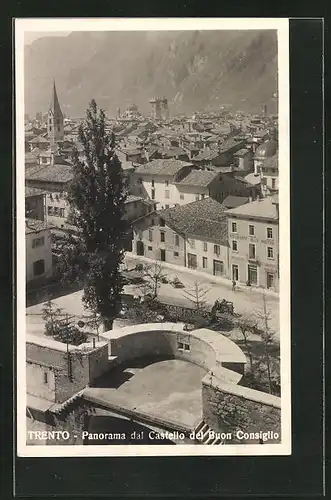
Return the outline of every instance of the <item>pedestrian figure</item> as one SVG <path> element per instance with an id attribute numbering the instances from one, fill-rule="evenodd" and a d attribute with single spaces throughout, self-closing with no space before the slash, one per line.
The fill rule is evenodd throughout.
<path id="1" fill-rule="evenodd" d="M 232 282 L 232 291 L 235 292 L 236 288 L 236 282 L 234 279 Z"/>

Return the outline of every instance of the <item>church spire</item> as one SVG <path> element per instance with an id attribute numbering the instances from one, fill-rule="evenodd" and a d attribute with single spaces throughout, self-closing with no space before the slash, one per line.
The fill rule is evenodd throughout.
<path id="1" fill-rule="evenodd" d="M 48 121 L 47 123 L 48 137 L 51 143 L 54 143 L 59 141 L 63 141 L 64 137 L 64 119 L 62 111 L 59 102 L 56 89 L 55 80 L 53 80 L 53 84 L 51 101 L 50 106 L 48 112 Z"/>
<path id="2" fill-rule="evenodd" d="M 52 99 L 51 97 L 50 109 L 54 114 L 55 115 L 62 115 L 62 111 L 60 106 L 57 94 L 55 80 L 54 78 L 53 82 Z"/>

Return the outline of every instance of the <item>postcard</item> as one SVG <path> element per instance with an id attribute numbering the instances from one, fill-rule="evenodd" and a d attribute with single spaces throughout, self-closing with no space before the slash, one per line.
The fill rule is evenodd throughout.
<path id="1" fill-rule="evenodd" d="M 33 19 L 15 19 L 15 65 L 17 216 L 17 452 L 20 457 L 107 456 L 178 456 L 291 455 L 290 209 L 289 112 L 289 22 L 284 18 Z"/>

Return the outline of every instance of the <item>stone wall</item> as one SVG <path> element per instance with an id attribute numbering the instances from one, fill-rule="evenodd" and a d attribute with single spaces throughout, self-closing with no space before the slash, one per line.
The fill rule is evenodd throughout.
<path id="1" fill-rule="evenodd" d="M 67 352 L 67 346 L 50 338 L 38 338 L 26 343 L 26 351 L 28 378 L 27 392 L 37 397 L 44 398 L 58 403 L 62 403 L 81 390 L 85 387 L 93 383 L 96 378 L 101 375 L 109 369 L 108 354 L 108 347 L 106 343 L 93 348 L 90 346 L 85 349 L 81 346 L 76 347 L 70 345 Z M 47 372 L 47 379 L 43 376 Z"/>
<path id="2" fill-rule="evenodd" d="M 27 391 L 30 395 L 45 399 L 49 401 L 55 402 L 55 381 L 57 370 L 52 369 L 51 367 L 41 366 L 35 363 L 27 362 L 26 369 Z M 47 384 L 45 381 L 47 378 Z"/>
<path id="3" fill-rule="evenodd" d="M 124 362 L 135 358 L 151 356 L 152 357 L 162 356 L 185 360 L 209 370 L 216 362 L 216 355 L 213 348 L 207 343 L 198 338 L 184 332 L 159 331 L 143 331 L 115 339 L 110 340 L 111 356 L 118 356 L 120 362 Z M 180 343 L 189 345 L 189 350 L 180 347 Z"/>
<path id="4" fill-rule="evenodd" d="M 240 443 L 259 443 L 263 435 L 257 435 L 261 432 L 265 433 L 269 431 L 269 436 L 273 436 L 272 440 L 266 439 L 270 442 L 279 443 L 281 438 L 281 411 L 280 398 L 272 395 L 241 386 L 232 384 L 209 382 L 205 378 L 202 383 L 203 419 L 215 432 L 229 432 L 233 437 L 233 444 Z M 247 433 L 255 433 L 254 439 L 250 435 L 246 440 L 243 436 Z"/>
<path id="5" fill-rule="evenodd" d="M 50 433 L 53 431 L 59 431 L 52 440 L 52 435 L 48 433 L 47 445 L 83 445 L 83 431 L 87 429 L 89 416 L 94 412 L 89 403 L 85 402 L 82 398 L 79 398 L 65 410 L 59 414 L 51 414 L 46 429 Z"/>

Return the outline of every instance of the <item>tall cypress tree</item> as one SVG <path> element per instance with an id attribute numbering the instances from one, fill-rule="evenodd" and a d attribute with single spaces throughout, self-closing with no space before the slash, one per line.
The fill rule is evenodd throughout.
<path id="1" fill-rule="evenodd" d="M 73 179 L 68 195 L 68 200 L 72 209 L 73 221 L 79 232 L 79 237 L 74 245 L 68 247 L 69 263 L 75 273 L 84 278 L 84 290 L 83 301 L 84 305 L 95 313 L 101 315 L 106 330 L 111 329 L 115 318 L 119 311 L 123 281 L 119 268 L 124 256 L 124 244 L 127 226 L 123 218 L 125 208 L 126 190 L 120 162 L 114 151 L 115 143 L 114 133 L 107 134 L 105 128 L 105 114 L 103 110 L 98 110 L 96 103 L 93 99 L 86 112 L 86 121 L 80 126 L 78 138 L 83 147 L 83 157 L 79 158 L 78 152 L 74 150 L 73 159 Z"/>

